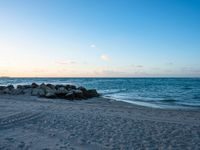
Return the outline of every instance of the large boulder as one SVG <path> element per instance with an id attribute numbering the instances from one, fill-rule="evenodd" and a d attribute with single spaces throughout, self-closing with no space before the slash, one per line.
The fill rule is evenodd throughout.
<path id="1" fill-rule="evenodd" d="M 46 93 L 45 96 L 47 98 L 56 98 L 55 92 L 50 91 Z"/>
<path id="2" fill-rule="evenodd" d="M 13 95 L 23 95 L 24 93 L 23 89 L 17 88 L 13 91 Z"/>
<path id="3" fill-rule="evenodd" d="M 24 88 L 23 85 L 17 85 L 17 89 L 23 89 Z"/>
<path id="4" fill-rule="evenodd" d="M 45 92 L 44 89 L 38 88 L 34 88 L 32 91 L 31 95 L 34 96 L 44 97 L 45 96 Z"/>
<path id="5" fill-rule="evenodd" d="M 0 90 L 4 90 L 6 87 L 7 86 L 0 86 Z"/>
<path id="6" fill-rule="evenodd" d="M 31 88 L 31 85 L 22 85 L 22 88 L 25 89 Z"/>
<path id="7" fill-rule="evenodd" d="M 85 99 L 86 97 L 84 95 L 83 91 L 82 91 L 78 89 L 77 90 L 73 90 L 74 95 L 76 99 Z"/>
<path id="8" fill-rule="evenodd" d="M 4 94 L 4 90 L 6 89 L 6 86 L 0 86 L 0 94 Z"/>
<path id="9" fill-rule="evenodd" d="M 14 90 L 14 86 L 13 85 L 9 85 L 5 88 L 8 88 L 10 90 Z"/>
<path id="10" fill-rule="evenodd" d="M 76 89 L 83 91 L 81 92 L 85 93 L 87 92 L 87 89 L 84 87 L 81 86 Z"/>
<path id="11" fill-rule="evenodd" d="M 55 85 L 51 84 L 49 84 L 45 85 L 51 89 L 55 89 Z"/>
<path id="12" fill-rule="evenodd" d="M 40 89 L 42 89 L 44 91 L 45 95 L 43 95 L 47 98 L 55 98 L 56 96 L 55 91 L 56 93 L 56 90 L 51 88 L 43 83 L 43 84 L 40 85 Z"/>
<path id="13" fill-rule="evenodd" d="M 45 88 L 46 86 L 44 83 L 40 84 L 39 88 L 40 87 L 41 88 Z"/>
<path id="14" fill-rule="evenodd" d="M 6 87 L 2 92 L 4 94 L 11 94 L 11 90 L 10 92 L 9 88 Z"/>
<path id="15" fill-rule="evenodd" d="M 40 86 L 38 84 L 34 83 L 32 83 L 31 86 L 31 88 L 38 88 Z"/>
<path id="16" fill-rule="evenodd" d="M 30 88 L 24 88 L 22 91 L 23 94 L 27 95 L 31 95 L 32 91 L 32 89 Z"/>
<path id="17" fill-rule="evenodd" d="M 55 89 L 57 90 L 62 87 L 66 88 L 65 87 L 65 86 L 61 84 L 57 84 L 56 86 L 55 84 Z"/>
<path id="18" fill-rule="evenodd" d="M 90 89 L 89 91 L 88 89 L 86 93 L 83 94 L 88 98 L 96 97 L 101 96 L 97 93 L 96 89 Z"/>
<path id="19" fill-rule="evenodd" d="M 65 85 L 65 87 L 68 91 L 72 90 L 76 90 L 77 89 L 75 85 Z"/>
<path id="20" fill-rule="evenodd" d="M 13 94 L 13 93 L 15 89 L 13 85 L 9 85 L 5 87 L 1 87 L 2 90 L 1 91 L 2 94 Z"/>
<path id="21" fill-rule="evenodd" d="M 75 98 L 75 96 L 73 91 L 69 91 L 65 96 L 64 98 L 70 100 L 76 99 Z"/>
<path id="22" fill-rule="evenodd" d="M 69 92 L 64 88 L 66 87 L 59 87 L 56 91 L 56 95 L 59 97 L 63 97 Z"/>

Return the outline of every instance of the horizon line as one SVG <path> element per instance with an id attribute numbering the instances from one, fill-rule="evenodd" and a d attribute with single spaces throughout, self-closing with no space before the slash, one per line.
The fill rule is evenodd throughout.
<path id="1" fill-rule="evenodd" d="M 123 76 L 121 77 L 108 77 L 110 76 L 106 77 L 102 77 L 100 76 L 94 77 L 90 76 L 92 77 L 87 76 L 89 77 L 57 77 L 53 76 L 49 77 L 48 76 L 44 77 L 45 76 L 37 77 L 18 77 L 4 76 L 0 76 L 0 79 L 7 78 L 200 78 L 200 76 L 144 76 L 138 77 L 140 76 L 128 77 Z"/>

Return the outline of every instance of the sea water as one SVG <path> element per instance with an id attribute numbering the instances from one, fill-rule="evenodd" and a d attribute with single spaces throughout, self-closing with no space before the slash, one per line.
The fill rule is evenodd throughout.
<path id="1" fill-rule="evenodd" d="M 22 84 L 30 84 L 34 82 L 39 84 L 43 83 L 62 84 L 74 84 L 78 86 L 84 86 L 87 88 L 93 88 L 97 89 L 100 94 L 104 97 L 109 98 L 115 100 L 124 101 L 135 104 L 140 105 L 152 107 L 167 108 L 177 108 L 181 107 L 188 108 L 195 108 L 200 109 L 200 78 L 0 78 L 0 85 L 7 85 L 11 84 L 15 85 Z"/>

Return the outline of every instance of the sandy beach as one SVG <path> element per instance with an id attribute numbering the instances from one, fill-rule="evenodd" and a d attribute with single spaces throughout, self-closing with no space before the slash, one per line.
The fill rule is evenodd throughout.
<path id="1" fill-rule="evenodd" d="M 122 149 L 120 150 L 144 149 L 153 150 L 157 149 L 164 150 L 168 149 L 171 150 L 179 149 L 196 150 L 200 149 L 200 110 L 173 110 L 149 108 L 112 100 L 101 98 L 94 98 L 87 100 L 72 101 L 57 99 L 56 100 L 52 99 L 39 98 L 31 96 L 16 96 L 0 95 L 0 149 L 14 150 L 22 149 L 45 150 L 50 149 L 54 150 L 58 149 L 91 150 L 115 150 Z"/>

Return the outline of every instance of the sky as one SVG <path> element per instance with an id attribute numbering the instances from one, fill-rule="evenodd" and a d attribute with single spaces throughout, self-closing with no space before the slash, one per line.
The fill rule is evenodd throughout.
<path id="1" fill-rule="evenodd" d="M 0 0 L 0 76 L 21 77 L 200 77 L 200 0 Z"/>

